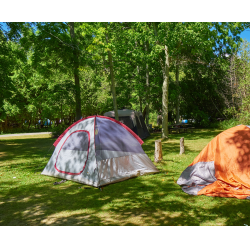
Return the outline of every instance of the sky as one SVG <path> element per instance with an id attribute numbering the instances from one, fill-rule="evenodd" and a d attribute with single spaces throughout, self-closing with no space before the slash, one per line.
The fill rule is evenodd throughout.
<path id="1" fill-rule="evenodd" d="M 242 39 L 246 39 L 249 43 L 250 41 L 250 29 L 246 29 L 246 30 L 242 32 L 240 36 L 241 36 Z"/>

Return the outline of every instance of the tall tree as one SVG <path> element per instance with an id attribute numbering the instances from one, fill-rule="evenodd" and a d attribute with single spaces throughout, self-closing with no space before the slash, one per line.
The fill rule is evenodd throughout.
<path id="1" fill-rule="evenodd" d="M 80 23 L 69 23 L 36 23 L 36 30 L 31 34 L 26 34 L 26 39 L 24 42 L 33 50 L 32 59 L 34 68 L 47 79 L 53 74 L 55 70 L 63 74 L 67 74 L 74 79 L 75 97 L 75 116 L 77 120 L 81 118 L 82 114 L 81 109 L 80 86 L 79 68 L 85 66 L 88 60 L 88 52 L 86 49 L 93 39 L 91 31 L 81 24 Z"/>
<path id="2" fill-rule="evenodd" d="M 168 101 L 169 73 L 171 61 L 175 61 L 180 55 L 184 55 L 189 60 L 209 65 L 212 59 L 227 53 L 230 54 L 238 45 L 240 41 L 239 33 L 246 27 L 246 23 L 158 23 L 153 23 L 156 40 L 155 53 L 158 54 L 161 63 L 164 80 L 163 85 L 162 109 L 163 115 L 162 137 L 164 138 L 168 137 Z"/>
<path id="3" fill-rule="evenodd" d="M 80 87 L 79 72 L 79 55 L 78 57 L 79 52 L 77 46 L 77 42 L 74 29 L 74 22 L 69 22 L 70 32 L 71 37 L 72 41 L 72 54 L 73 52 L 74 74 L 75 83 L 76 95 L 76 120 L 77 120 L 81 119 L 82 115 L 81 108 Z"/>
<path id="4" fill-rule="evenodd" d="M 146 108 L 146 113 L 145 118 L 147 126 L 148 126 L 149 122 L 149 65 L 147 61 L 146 62 L 146 106 L 145 110 Z M 145 48 L 147 54 L 149 50 L 149 45 L 147 40 L 145 43 Z"/>
<path id="5" fill-rule="evenodd" d="M 108 49 L 108 58 L 110 71 L 111 87 L 112 94 L 113 98 L 113 104 L 115 115 L 115 119 L 119 121 L 117 106 L 116 95 L 116 87 L 114 71 L 113 62 L 112 54 L 110 49 Z M 106 42 L 108 46 L 109 44 L 109 31 L 107 23 L 106 25 Z"/>
<path id="6" fill-rule="evenodd" d="M 177 90 L 176 105 L 175 107 L 176 111 L 176 116 L 175 120 L 178 125 L 180 118 L 179 108 L 180 110 L 180 101 L 179 86 L 179 72 L 180 74 L 179 69 L 179 61 L 177 57 L 176 64 L 176 70 L 175 75 Z"/>

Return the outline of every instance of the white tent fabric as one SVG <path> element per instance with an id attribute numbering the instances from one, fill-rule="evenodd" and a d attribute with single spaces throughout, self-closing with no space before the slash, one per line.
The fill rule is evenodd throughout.
<path id="1" fill-rule="evenodd" d="M 111 118 L 100 116 L 92 116 L 78 121 L 72 125 L 58 138 L 54 144 L 55 148 L 54 152 L 42 173 L 44 175 L 52 176 L 98 187 L 130 178 L 135 176 L 159 172 L 145 153 L 141 146 L 143 142 L 135 133 L 122 123 Z"/>
<path id="2" fill-rule="evenodd" d="M 54 152 L 47 165 L 43 171 L 42 174 L 70 180 L 83 183 L 90 185 L 97 186 L 98 182 L 98 175 L 96 171 L 95 172 L 96 167 L 96 163 L 94 138 L 94 123 L 95 119 L 94 117 L 82 121 L 78 123 L 70 129 L 67 132 L 59 142 L 55 148 Z M 80 130 L 84 130 L 89 132 L 90 136 L 90 141 L 88 157 L 84 170 L 81 174 L 68 174 L 63 172 L 70 172 L 66 170 L 70 168 L 71 173 L 78 173 L 80 169 L 79 165 L 83 167 L 82 164 L 84 156 L 80 153 L 78 155 L 76 151 L 68 150 L 70 152 L 65 156 L 65 152 L 59 153 L 60 149 L 65 142 L 69 135 L 76 131 Z M 60 172 L 54 167 L 59 156 L 60 163 L 65 165 L 65 169 Z M 86 152 L 83 153 L 86 154 Z"/>

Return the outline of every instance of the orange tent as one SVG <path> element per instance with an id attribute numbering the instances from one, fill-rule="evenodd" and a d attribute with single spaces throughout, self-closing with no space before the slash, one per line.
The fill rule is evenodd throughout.
<path id="1" fill-rule="evenodd" d="M 250 127 L 240 125 L 229 129 L 221 133 L 217 136 L 207 145 L 187 168 L 183 172 L 177 182 L 182 188 L 184 192 L 195 195 L 201 195 L 225 197 L 234 197 L 240 199 L 250 199 Z"/>

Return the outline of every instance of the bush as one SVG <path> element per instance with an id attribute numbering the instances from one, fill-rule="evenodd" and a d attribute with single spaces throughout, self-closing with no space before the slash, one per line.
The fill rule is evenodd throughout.
<path id="1" fill-rule="evenodd" d="M 231 120 L 226 120 L 219 122 L 215 122 L 210 124 L 210 128 L 216 128 L 224 130 L 231 128 L 240 124 L 240 122 L 238 120 L 234 119 L 229 119 Z"/>
<path id="2" fill-rule="evenodd" d="M 207 128 L 208 128 L 210 123 L 209 118 L 209 117 L 205 112 L 198 110 L 194 111 L 196 112 L 191 113 L 191 115 L 190 116 L 195 120 L 194 125 L 198 127 Z"/>
<path id="3" fill-rule="evenodd" d="M 1 130 L 0 128 L 0 133 L 3 134 L 12 134 L 25 133 L 29 133 L 44 132 L 48 132 L 52 131 L 52 128 L 50 127 L 39 128 L 35 128 L 35 126 L 30 126 L 29 130 L 28 127 L 29 126 L 24 126 L 20 127 L 8 127 L 8 128 L 4 130 L 3 129 Z"/>
<path id="4" fill-rule="evenodd" d="M 63 124 L 59 124 L 59 125 L 52 128 L 52 135 L 54 138 L 58 138 L 68 127 L 68 125 Z"/>
<path id="5" fill-rule="evenodd" d="M 149 132 L 160 132 L 162 128 L 161 126 L 152 126 L 152 129 L 149 130 Z"/>
<path id="6" fill-rule="evenodd" d="M 219 123 L 219 128 L 225 130 L 231 128 L 240 124 L 241 123 L 237 120 L 235 119 L 231 119 L 229 120 L 225 120 Z"/>
<path id="7" fill-rule="evenodd" d="M 157 126 L 157 119 L 158 113 L 156 112 L 150 112 L 149 115 L 149 123 L 152 124 L 153 128 L 155 126 Z"/>

